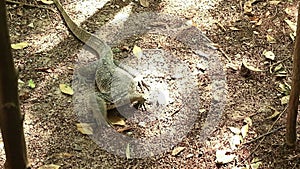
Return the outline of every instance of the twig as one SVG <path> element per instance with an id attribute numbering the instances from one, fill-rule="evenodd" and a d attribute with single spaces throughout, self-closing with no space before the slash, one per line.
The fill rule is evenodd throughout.
<path id="1" fill-rule="evenodd" d="M 284 59 L 272 64 L 270 67 L 272 67 L 287 60 L 292 58 L 288 57 Z"/>
<path id="2" fill-rule="evenodd" d="M 224 52 L 222 48 L 218 48 L 220 52 L 224 55 L 229 62 L 231 62 L 231 60 L 229 56 Z"/>
<path id="3" fill-rule="evenodd" d="M 264 140 L 264 139 L 267 137 L 263 136 L 259 143 L 257 145 L 254 149 L 248 156 L 248 157 L 247 157 L 242 161 L 244 162 L 250 157 L 252 156 L 252 155 L 258 148 Z M 273 122 L 272 126 L 268 129 L 267 133 L 269 133 L 276 123 L 280 118 L 285 111 L 287 110 L 287 105 L 285 108 L 280 114 L 277 119 Z"/>
<path id="4" fill-rule="evenodd" d="M 226 54 L 226 53 L 220 46 L 219 44 L 213 43 L 211 45 L 219 50 L 226 58 L 230 63 L 231 61 L 230 57 Z"/>
<path id="5" fill-rule="evenodd" d="M 282 126 L 278 128 L 263 134 L 247 142 L 243 143 L 243 146 L 245 144 L 249 144 L 254 142 L 258 140 L 263 137 L 267 136 L 275 132 L 284 128 L 286 127 L 284 126 Z"/>
<path id="6" fill-rule="evenodd" d="M 20 2 L 9 0 L 5 0 L 6 3 L 17 4 L 21 6 L 24 6 L 36 8 L 47 9 L 52 11 L 55 12 L 53 8 L 48 7 L 39 5 L 35 5 L 26 3 Z"/>
<path id="7" fill-rule="evenodd" d="M 300 158 L 300 154 L 299 154 L 292 156 L 284 158 L 284 159 L 274 162 L 276 163 L 282 163 L 283 162 L 295 160 L 295 159 Z"/>
<path id="8" fill-rule="evenodd" d="M 216 23 L 225 33 L 226 31 L 225 27 L 221 24 L 222 23 L 217 22 Z"/>

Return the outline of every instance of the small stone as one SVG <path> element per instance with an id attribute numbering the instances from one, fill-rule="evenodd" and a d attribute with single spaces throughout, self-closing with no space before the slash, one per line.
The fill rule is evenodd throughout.
<path id="1" fill-rule="evenodd" d="M 146 127 L 146 123 L 144 122 L 140 122 L 137 124 L 141 127 L 145 128 Z"/>

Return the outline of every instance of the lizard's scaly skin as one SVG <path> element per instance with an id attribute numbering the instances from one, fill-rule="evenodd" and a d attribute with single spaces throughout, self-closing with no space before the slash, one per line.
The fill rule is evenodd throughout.
<path id="1" fill-rule="evenodd" d="M 112 51 L 110 47 L 104 42 L 100 39 L 94 35 L 79 27 L 68 15 L 58 0 L 54 0 L 54 2 L 61 14 L 68 27 L 75 36 L 81 41 L 86 44 L 94 50 L 97 54 L 99 58 L 99 64 L 97 64 L 96 73 L 95 79 L 98 90 L 96 98 L 92 97 L 89 98 L 90 104 L 93 107 L 98 107 L 99 109 L 96 108 L 92 109 L 94 117 L 99 126 L 102 122 L 103 124 L 103 119 L 107 120 L 107 110 L 115 108 L 119 106 L 125 105 L 133 102 L 144 103 L 145 100 L 142 95 L 136 92 L 132 74 L 128 71 L 123 69 L 116 65 L 114 60 Z"/>

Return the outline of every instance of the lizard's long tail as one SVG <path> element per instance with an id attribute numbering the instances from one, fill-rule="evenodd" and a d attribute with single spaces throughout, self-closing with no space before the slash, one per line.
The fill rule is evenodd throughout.
<path id="1" fill-rule="evenodd" d="M 81 28 L 75 23 L 72 20 L 66 12 L 59 1 L 60 0 L 54 0 L 54 2 L 56 6 L 60 12 L 67 26 L 76 37 L 81 41 L 86 44 L 98 53 L 98 57 L 106 57 L 111 56 L 112 58 L 112 52 L 110 47 L 103 41 L 97 37 L 92 34 Z"/>

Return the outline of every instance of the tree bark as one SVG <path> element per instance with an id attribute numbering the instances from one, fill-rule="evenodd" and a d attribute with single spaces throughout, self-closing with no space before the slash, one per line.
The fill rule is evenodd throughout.
<path id="1" fill-rule="evenodd" d="M 5 168 L 8 169 L 26 169 L 28 164 L 26 150 L 23 128 L 23 119 L 20 112 L 17 83 L 17 77 L 12 56 L 9 35 L 7 24 L 6 16 L 6 8 L 4 0 L 0 0 L 0 45 L 1 49 L 0 62 L 0 122 L 1 132 L 4 143 L 6 157 Z"/>
<path id="2" fill-rule="evenodd" d="M 298 12 L 297 25 L 296 40 L 294 49 L 293 60 L 293 67 L 292 82 L 290 96 L 288 107 L 287 121 L 286 130 L 286 144 L 291 147 L 295 146 L 296 142 L 297 135 L 296 131 L 297 117 L 299 100 L 300 84 L 300 7 L 298 4 Z"/>

